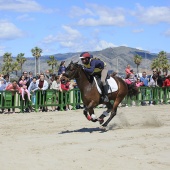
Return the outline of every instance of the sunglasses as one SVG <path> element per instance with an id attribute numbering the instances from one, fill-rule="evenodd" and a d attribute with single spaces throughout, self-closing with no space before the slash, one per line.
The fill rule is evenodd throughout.
<path id="1" fill-rule="evenodd" d="M 86 59 L 84 58 L 81 59 L 82 61 Z"/>

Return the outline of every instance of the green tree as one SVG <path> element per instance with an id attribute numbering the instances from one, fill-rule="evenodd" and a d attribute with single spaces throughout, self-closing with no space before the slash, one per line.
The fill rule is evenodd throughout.
<path id="1" fill-rule="evenodd" d="M 22 69 L 21 68 L 21 66 L 18 61 L 14 61 L 16 62 L 12 63 L 12 70 L 15 71 L 17 77 L 17 75 L 18 70 Z"/>
<path id="2" fill-rule="evenodd" d="M 38 63 L 41 56 L 42 50 L 41 48 L 35 47 L 32 49 L 31 50 L 32 54 L 35 58 L 35 76 L 40 70 L 40 65 Z"/>
<path id="3" fill-rule="evenodd" d="M 26 54 L 22 53 L 19 53 L 17 56 L 16 61 L 19 63 L 21 71 L 21 75 L 22 75 L 23 69 L 23 65 L 27 59 L 23 56 Z"/>
<path id="4" fill-rule="evenodd" d="M 49 60 L 47 60 L 47 64 L 50 66 L 52 66 L 52 70 L 51 68 L 53 74 L 54 72 L 54 66 L 57 66 L 57 62 L 58 62 L 55 58 L 54 56 L 49 56 Z"/>
<path id="5" fill-rule="evenodd" d="M 10 53 L 4 53 L 3 57 L 3 61 L 4 63 L 2 67 L 2 70 L 3 74 L 9 74 L 12 70 L 12 63 L 13 59 L 12 58 L 12 54 Z"/>
<path id="6" fill-rule="evenodd" d="M 137 68 L 137 75 L 139 71 L 139 69 L 138 71 L 139 65 L 140 65 L 142 61 L 142 57 L 140 55 L 136 54 L 134 57 L 134 63 L 136 64 Z"/>
<path id="7" fill-rule="evenodd" d="M 170 70 L 170 63 L 169 65 L 167 57 L 166 52 L 162 51 L 160 51 L 157 58 L 154 59 L 151 64 L 151 68 L 152 70 L 155 69 L 158 71 L 166 72 L 167 74 L 168 70 Z"/>

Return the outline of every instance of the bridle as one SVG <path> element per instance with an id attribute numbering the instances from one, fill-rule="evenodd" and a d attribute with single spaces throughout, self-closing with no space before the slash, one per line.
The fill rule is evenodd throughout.
<path id="1" fill-rule="evenodd" d="M 84 73 L 87 78 L 89 82 L 91 81 L 89 76 L 84 70 L 82 65 L 77 63 L 70 63 L 68 67 L 67 68 L 70 66 L 72 65 L 70 64 L 72 64 L 74 68 L 67 70 L 66 68 L 66 74 L 67 72 L 67 71 L 72 72 L 70 73 L 68 74 L 73 76 L 69 77 L 70 79 L 71 77 L 77 79 L 75 80 L 79 80 L 81 78 L 80 75 L 81 75 L 80 71 L 84 72 Z M 79 76 L 77 77 L 75 77 L 76 72 Z M 74 73 L 72 73 L 73 72 L 74 70 Z M 76 71 L 77 69 L 77 73 Z"/>

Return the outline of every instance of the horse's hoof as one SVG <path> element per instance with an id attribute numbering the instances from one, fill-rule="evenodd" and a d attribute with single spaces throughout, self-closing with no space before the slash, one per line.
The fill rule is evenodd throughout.
<path id="1" fill-rule="evenodd" d="M 99 123 L 99 124 L 103 124 L 104 120 L 105 119 L 98 119 Z"/>
<path id="2" fill-rule="evenodd" d="M 93 120 L 95 119 L 91 119 L 92 123 L 93 122 L 99 121 L 97 119 Z"/>
<path id="3" fill-rule="evenodd" d="M 107 131 L 107 128 L 103 126 L 101 126 L 98 128 L 102 131 Z"/>

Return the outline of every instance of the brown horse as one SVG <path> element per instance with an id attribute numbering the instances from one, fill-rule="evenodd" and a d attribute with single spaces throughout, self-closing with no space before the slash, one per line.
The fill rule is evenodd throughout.
<path id="1" fill-rule="evenodd" d="M 89 77 L 82 67 L 83 66 L 77 63 L 79 62 L 73 63 L 72 60 L 66 69 L 66 73 L 65 74 L 68 78 L 72 79 L 76 79 L 78 87 L 79 87 L 81 93 L 83 104 L 85 105 L 84 114 L 88 120 L 92 121 L 94 122 L 99 121 L 100 124 L 102 124 L 102 128 L 105 129 L 105 128 L 116 114 L 117 110 L 117 108 L 120 103 L 128 93 L 128 88 L 126 83 L 122 79 L 118 77 L 113 75 L 112 77 L 114 78 L 118 85 L 118 90 L 115 92 L 110 93 L 108 94 L 109 102 L 105 103 L 103 101 L 101 94 L 98 92 L 95 81 Z M 98 119 L 94 114 L 94 108 L 100 104 L 106 104 L 107 108 L 107 110 L 103 112 L 103 113 Z M 110 116 L 106 122 L 104 124 L 104 117 L 106 117 L 109 113 L 110 112 L 111 112 Z M 110 102 L 110 100 L 114 100 L 114 103 L 113 106 Z"/>

